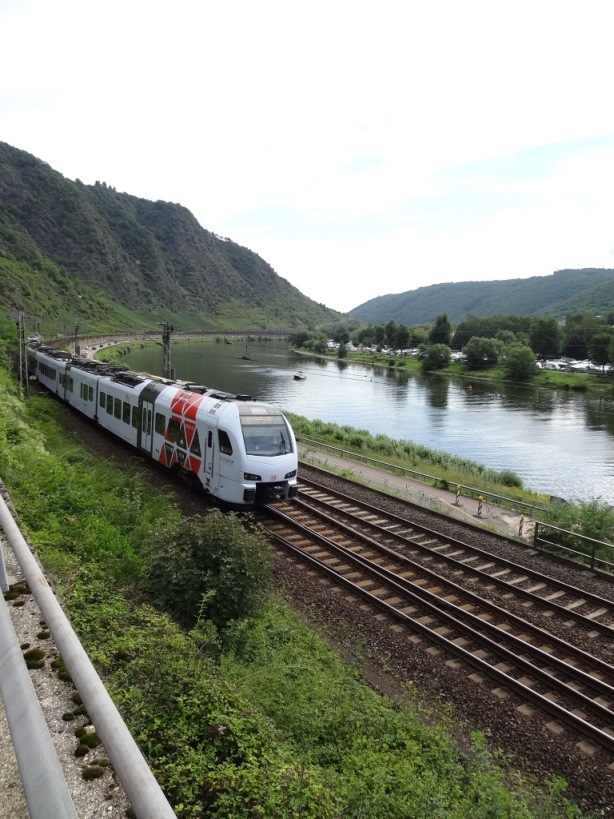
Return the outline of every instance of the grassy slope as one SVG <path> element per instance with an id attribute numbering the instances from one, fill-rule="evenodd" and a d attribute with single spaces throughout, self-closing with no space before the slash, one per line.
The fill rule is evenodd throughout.
<path id="1" fill-rule="evenodd" d="M 171 498 L 151 490 L 137 463 L 131 470 L 93 459 L 65 429 L 66 413 L 48 398 L 33 397 L 24 405 L 7 373 L 0 369 L 0 475 L 7 486 L 43 562 L 68 605 L 74 626 L 180 817 L 215 816 L 407 817 L 412 816 L 532 817 L 579 816 L 577 811 L 563 807 L 559 782 L 544 796 L 537 795 L 514 774 L 514 792 L 504 787 L 504 775 L 487 752 L 483 738 L 476 737 L 472 757 L 462 756 L 432 713 L 428 726 L 411 702 L 395 703 L 375 693 L 335 656 L 275 595 L 258 617 L 249 623 L 237 624 L 222 653 L 210 651 L 211 632 L 205 623 L 188 634 L 137 591 L 147 555 L 143 548 L 159 520 L 173 521 L 178 515 Z"/>

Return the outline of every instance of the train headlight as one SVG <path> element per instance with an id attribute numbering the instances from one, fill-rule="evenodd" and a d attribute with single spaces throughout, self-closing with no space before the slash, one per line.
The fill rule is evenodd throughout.
<path id="1" fill-rule="evenodd" d="M 296 477 L 297 474 L 297 470 L 292 470 L 294 471 L 289 472 L 285 475 L 285 479 L 290 479 Z"/>
<path id="2" fill-rule="evenodd" d="M 254 481 L 260 481 L 262 480 L 261 476 L 256 474 L 250 473 L 244 473 L 244 478 L 245 480 Z"/>

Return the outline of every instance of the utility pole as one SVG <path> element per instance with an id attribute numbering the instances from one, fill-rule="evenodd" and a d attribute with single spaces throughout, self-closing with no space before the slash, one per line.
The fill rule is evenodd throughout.
<path id="1" fill-rule="evenodd" d="M 168 321 L 164 323 L 160 323 L 163 328 L 162 334 L 163 360 L 163 374 L 165 378 L 172 379 L 174 380 L 175 376 L 175 372 L 171 365 L 171 336 L 173 328 Z"/>
<path id="2" fill-rule="evenodd" d="M 24 389 L 26 396 L 28 395 L 28 378 L 27 351 L 25 335 L 25 316 L 23 311 L 19 311 L 17 324 L 18 332 L 18 365 L 19 371 L 18 375 L 20 383 Z"/>
<path id="3" fill-rule="evenodd" d="M 74 355 L 77 356 L 80 354 L 79 339 L 79 324 L 75 317 L 74 334 Z"/>

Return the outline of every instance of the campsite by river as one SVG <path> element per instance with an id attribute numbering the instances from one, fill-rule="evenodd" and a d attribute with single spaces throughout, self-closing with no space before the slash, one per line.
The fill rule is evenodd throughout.
<path id="1" fill-rule="evenodd" d="M 288 348 L 285 338 L 246 343 L 246 339 L 216 343 L 211 339 L 172 344 L 172 364 L 178 378 L 229 392 L 247 394 L 304 417 L 352 427 L 396 439 L 403 439 L 481 463 L 496 470 L 511 469 L 521 477 L 525 488 L 570 500 L 598 499 L 614 505 L 614 388 L 596 394 L 521 385 L 409 373 L 398 368 L 371 366 L 322 357 L 300 355 Z M 122 360 L 133 370 L 162 374 L 163 363 L 162 348 L 156 345 L 133 346 Z M 293 378 L 298 369 L 307 377 L 299 381 Z"/>

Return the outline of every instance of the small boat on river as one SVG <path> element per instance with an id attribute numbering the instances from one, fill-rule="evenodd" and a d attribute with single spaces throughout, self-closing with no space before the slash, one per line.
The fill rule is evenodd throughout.
<path id="1" fill-rule="evenodd" d="M 298 371 L 293 375 L 294 380 L 305 380 L 306 376 L 302 371 Z"/>

